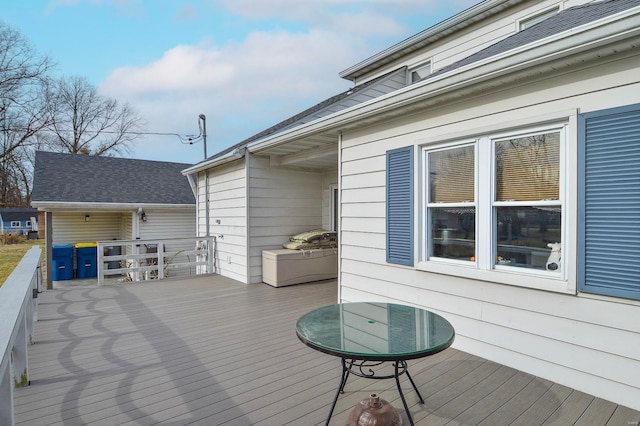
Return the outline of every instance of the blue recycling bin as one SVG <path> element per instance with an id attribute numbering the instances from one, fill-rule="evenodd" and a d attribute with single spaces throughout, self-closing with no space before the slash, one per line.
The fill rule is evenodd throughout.
<path id="1" fill-rule="evenodd" d="M 75 246 L 76 250 L 77 268 L 77 278 L 91 278 L 97 276 L 97 243 L 77 243 Z"/>
<path id="2" fill-rule="evenodd" d="M 73 260 L 74 246 L 70 244 L 66 245 L 52 245 L 52 277 L 53 281 L 69 280 L 73 279 Z"/>

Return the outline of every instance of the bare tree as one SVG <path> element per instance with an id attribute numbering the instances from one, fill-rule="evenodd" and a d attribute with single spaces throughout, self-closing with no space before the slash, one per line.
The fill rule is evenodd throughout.
<path id="1" fill-rule="evenodd" d="M 144 130 L 143 120 L 130 106 L 101 95 L 84 77 L 70 77 L 53 80 L 48 77 L 53 65 L 50 59 L 37 53 L 19 32 L 0 22 L 0 206 L 16 206 L 29 205 L 34 149 L 46 149 L 80 154 L 107 155 L 128 150 L 128 144 L 139 137 Z"/>
<path id="2" fill-rule="evenodd" d="M 25 177 L 29 177 L 28 169 L 24 169 L 26 149 L 31 143 L 33 136 L 47 125 L 48 73 L 53 65 L 49 58 L 38 55 L 28 42 L 15 30 L 0 22 L 0 133 L 0 201 L 0 205 L 19 205 L 24 203 L 25 190 L 29 191 L 28 184 L 25 189 Z"/>
<path id="3" fill-rule="evenodd" d="M 51 122 L 47 128 L 51 131 L 50 142 L 52 148 L 71 153 L 93 155 L 108 155 L 128 150 L 128 144 L 138 138 L 144 130 L 144 122 L 134 109 L 127 104 L 120 104 L 117 100 L 103 96 L 98 91 L 86 78 L 74 76 L 59 79 L 55 82 L 49 110 Z"/>

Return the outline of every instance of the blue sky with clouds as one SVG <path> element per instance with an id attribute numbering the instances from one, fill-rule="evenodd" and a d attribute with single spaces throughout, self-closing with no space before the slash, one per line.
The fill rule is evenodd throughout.
<path id="1" fill-rule="evenodd" d="M 208 151 L 211 155 L 350 87 L 350 82 L 339 78 L 337 73 L 475 4 L 476 0 L 279 0 L 3 0 L 0 4 L 0 20 L 17 30 L 40 52 L 53 58 L 57 75 L 76 75 L 86 77 L 106 95 L 131 104 L 147 121 L 147 131 L 159 133 L 198 134 L 198 114 L 207 115 Z M 183 145 L 177 137 L 146 136 L 133 145 L 128 157 L 193 163 L 203 160 L 202 145 Z"/>

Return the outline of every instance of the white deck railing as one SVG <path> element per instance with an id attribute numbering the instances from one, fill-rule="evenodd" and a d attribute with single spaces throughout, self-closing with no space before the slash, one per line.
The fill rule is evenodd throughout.
<path id="1" fill-rule="evenodd" d="M 42 280 L 40 265 L 41 249 L 35 246 L 29 250 L 15 269 L 0 288 L 0 349 L 2 349 L 2 357 L 0 365 L 0 425 L 14 425 L 13 389 L 17 386 L 26 386 L 29 382 L 29 377 L 27 349 L 32 340 L 33 324 L 37 319 L 38 294 L 41 290 Z"/>
<path id="2" fill-rule="evenodd" d="M 215 237 L 193 237 L 189 238 L 132 240 L 98 241 L 97 252 L 97 269 L 98 285 L 103 285 L 105 277 L 117 277 L 123 281 L 137 281 L 175 277 L 184 277 L 205 274 L 210 274 L 214 272 L 214 259 Z"/>

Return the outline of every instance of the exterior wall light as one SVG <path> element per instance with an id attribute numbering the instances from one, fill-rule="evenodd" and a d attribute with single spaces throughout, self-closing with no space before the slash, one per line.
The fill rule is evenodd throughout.
<path id="1" fill-rule="evenodd" d="M 90 220 L 90 214 L 85 214 L 84 220 L 86 221 L 84 222 L 89 222 Z"/>
<path id="2" fill-rule="evenodd" d="M 142 220 L 144 222 L 148 221 L 147 220 L 146 212 L 144 211 L 142 207 L 139 207 L 137 211 L 137 213 L 141 221 Z"/>

